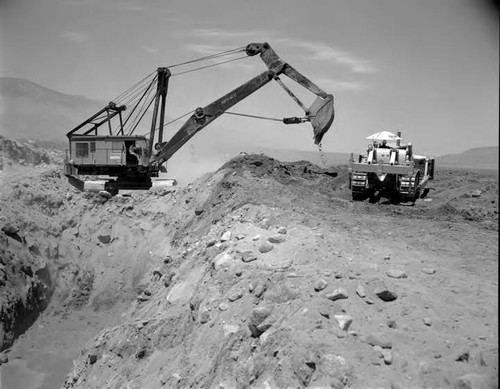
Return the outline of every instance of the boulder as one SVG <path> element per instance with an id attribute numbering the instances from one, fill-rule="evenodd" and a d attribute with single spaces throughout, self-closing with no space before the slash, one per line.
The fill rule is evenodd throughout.
<path id="1" fill-rule="evenodd" d="M 261 244 L 260 243 L 259 249 L 260 253 L 266 253 L 272 251 L 274 247 L 271 243 L 266 241 Z"/>
<path id="2" fill-rule="evenodd" d="M 314 290 L 317 292 L 321 291 L 326 288 L 327 284 L 328 285 L 327 281 L 323 279 L 318 279 L 320 280 L 317 280 L 314 286 Z"/>
<path id="3" fill-rule="evenodd" d="M 393 269 L 389 269 L 386 273 L 387 276 L 391 278 L 400 279 L 407 278 L 407 277 L 406 273 L 402 270 Z"/>
<path id="4" fill-rule="evenodd" d="M 327 296 L 326 297 L 331 300 L 334 301 L 341 299 L 347 299 L 348 297 L 348 292 L 343 288 L 337 288 L 331 293 L 327 294 Z"/>
<path id="5" fill-rule="evenodd" d="M 398 295 L 394 292 L 384 288 L 376 291 L 375 294 L 382 300 L 386 302 L 388 302 L 396 300 L 398 297 Z"/>
<path id="6" fill-rule="evenodd" d="M 277 244 L 285 242 L 286 238 L 285 235 L 281 234 L 275 234 L 277 235 L 272 235 L 267 238 L 268 242 L 272 243 Z"/>

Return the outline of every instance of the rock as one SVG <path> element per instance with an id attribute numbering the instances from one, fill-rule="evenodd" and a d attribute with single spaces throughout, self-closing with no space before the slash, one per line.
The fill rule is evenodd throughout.
<path id="1" fill-rule="evenodd" d="M 325 289 L 328 284 L 324 279 L 320 279 L 315 283 L 314 288 L 314 289 L 317 293 L 318 292 L 322 290 Z"/>
<path id="2" fill-rule="evenodd" d="M 225 242 L 230 241 L 232 234 L 232 232 L 231 231 L 227 231 L 224 233 L 223 234 L 220 239 L 221 242 Z"/>
<path id="3" fill-rule="evenodd" d="M 362 285 L 358 285 L 357 290 L 356 288 L 356 293 L 357 293 L 359 297 L 364 298 L 366 295 L 364 288 Z"/>
<path id="4" fill-rule="evenodd" d="M 230 302 L 233 302 L 241 298 L 242 298 L 243 294 L 244 293 L 240 290 L 236 290 L 229 294 L 228 297 L 227 297 Z"/>
<path id="5" fill-rule="evenodd" d="M 263 242 L 259 247 L 259 251 L 262 253 L 266 253 L 272 251 L 274 247 L 271 243 L 266 241 L 267 242 Z"/>
<path id="6" fill-rule="evenodd" d="M 385 364 L 387 365 L 391 365 L 393 361 L 393 358 L 392 353 L 390 349 L 382 349 L 382 354 L 384 361 Z"/>
<path id="7" fill-rule="evenodd" d="M 272 312 L 272 308 L 268 306 L 261 306 L 253 309 L 251 314 L 249 320 L 248 326 L 254 338 L 258 337 L 269 328 L 272 324 L 263 322 L 270 316 Z"/>
<path id="8" fill-rule="evenodd" d="M 379 346 L 382 348 L 392 348 L 392 342 L 386 337 L 381 334 L 372 333 L 364 337 L 364 342 L 372 346 Z"/>
<path id="9" fill-rule="evenodd" d="M 387 326 L 392 329 L 395 329 L 397 326 L 396 321 L 391 319 L 387 321 Z"/>
<path id="10" fill-rule="evenodd" d="M 19 242 L 24 243 L 24 238 L 22 237 L 18 234 L 19 230 L 17 227 L 10 225 L 6 225 L 0 230 L 3 232 L 8 236 L 13 239 L 17 240 Z"/>
<path id="11" fill-rule="evenodd" d="M 481 196 L 482 192 L 481 190 L 473 190 L 471 193 L 471 197 L 473 197 L 477 198 Z"/>
<path id="12" fill-rule="evenodd" d="M 258 241 L 261 237 L 261 235 L 259 234 L 257 235 L 256 235 L 251 239 L 254 241 Z"/>
<path id="13" fill-rule="evenodd" d="M 256 287 L 255 287 L 253 292 L 256 297 L 259 298 L 262 296 L 267 289 L 267 284 L 263 282 L 259 282 Z"/>
<path id="14" fill-rule="evenodd" d="M 229 267 L 233 261 L 233 257 L 229 254 L 225 252 L 216 256 L 213 260 L 213 265 L 216 271 L 217 270 Z"/>
<path id="15" fill-rule="evenodd" d="M 390 261 L 390 255 L 386 255 L 384 258 L 384 260 L 388 261 L 389 259 Z"/>
<path id="16" fill-rule="evenodd" d="M 433 268 L 423 268 L 422 271 L 423 273 L 431 275 L 436 273 L 436 270 Z"/>
<path id="17" fill-rule="evenodd" d="M 353 321 L 352 317 L 348 315 L 344 314 L 340 314 L 338 315 L 334 315 L 334 317 L 337 321 L 339 325 L 340 328 L 344 331 L 348 331 L 349 328 Z"/>
<path id="18" fill-rule="evenodd" d="M 199 318 L 199 322 L 202 324 L 204 324 L 210 321 L 210 311 L 205 307 L 203 307 L 200 311 Z"/>
<path id="19" fill-rule="evenodd" d="M 330 311 L 328 307 L 322 306 L 318 309 L 318 311 L 320 314 L 322 316 L 328 319 L 330 318 Z"/>
<path id="20" fill-rule="evenodd" d="M 156 268 L 152 273 L 153 277 L 157 280 L 161 279 L 162 275 L 163 275 L 161 269 L 162 268 Z"/>
<path id="21" fill-rule="evenodd" d="M 469 362 L 470 355 L 468 351 L 465 351 L 458 355 L 456 359 L 454 360 L 461 362 Z"/>
<path id="22" fill-rule="evenodd" d="M 378 357 L 383 357 L 382 350 L 383 352 L 383 348 L 378 345 L 374 345 L 376 346 L 372 346 L 373 349 L 375 353 L 376 353 Z"/>
<path id="23" fill-rule="evenodd" d="M 194 211 L 195 215 L 199 216 L 200 215 L 204 212 L 204 210 L 200 208 L 196 208 Z"/>
<path id="24" fill-rule="evenodd" d="M 254 261 L 258 259 L 257 255 L 251 251 L 245 251 L 240 253 L 241 257 L 241 259 L 244 263 L 248 263 Z"/>
<path id="25" fill-rule="evenodd" d="M 144 292 L 137 296 L 137 301 L 142 302 L 149 301 L 151 299 L 151 295 Z"/>
<path id="26" fill-rule="evenodd" d="M 279 227 L 277 230 L 278 233 L 281 234 L 287 234 L 287 229 L 284 227 Z"/>
<path id="27" fill-rule="evenodd" d="M 493 378 L 486 374 L 480 374 L 471 373 L 464 375 L 457 378 L 454 385 L 454 389 L 489 389 L 497 387 Z"/>
<path id="28" fill-rule="evenodd" d="M 388 302 L 396 300 L 398 297 L 398 295 L 396 293 L 386 289 L 381 289 L 375 292 L 375 294 L 382 300 L 386 302 Z"/>
<path id="29" fill-rule="evenodd" d="M 221 311 L 225 311 L 229 308 L 229 304 L 228 304 L 225 302 L 221 302 L 220 304 L 219 302 L 218 309 Z"/>
<path id="30" fill-rule="evenodd" d="M 407 278 L 407 277 L 406 273 L 403 270 L 391 269 L 386 272 L 386 275 L 391 278 L 400 279 Z"/>
<path id="31" fill-rule="evenodd" d="M 268 242 L 276 244 L 283 243 L 286 239 L 286 237 L 285 236 L 281 234 L 276 234 L 278 235 L 274 235 L 270 236 L 267 238 Z"/>
<path id="32" fill-rule="evenodd" d="M 215 239 L 211 239 L 207 241 L 206 246 L 206 247 L 210 247 L 214 246 L 217 242 L 217 240 Z"/>
<path id="33" fill-rule="evenodd" d="M 113 195 L 109 192 L 105 190 L 102 190 L 98 192 L 98 195 L 106 199 L 110 199 L 112 196 Z"/>
<path id="34" fill-rule="evenodd" d="M 147 350 L 146 349 L 142 349 L 135 354 L 135 358 L 140 359 L 144 358 L 146 355 Z"/>
<path id="35" fill-rule="evenodd" d="M 337 288 L 337 289 L 327 295 L 326 297 L 331 300 L 334 301 L 341 299 L 346 299 L 348 298 L 348 294 L 346 290 L 343 288 Z"/>
<path id="36" fill-rule="evenodd" d="M 260 221 L 259 226 L 260 227 L 267 230 L 271 225 L 270 220 L 266 218 L 265 218 Z"/>
<path id="37" fill-rule="evenodd" d="M 6 353 L 0 353 L 0 365 L 4 364 L 8 362 L 8 357 Z"/>
<path id="38" fill-rule="evenodd" d="M 430 326 L 432 325 L 432 321 L 431 318 L 426 317 L 422 319 L 424 320 L 423 321 L 426 326 Z"/>
<path id="39" fill-rule="evenodd" d="M 238 333 L 239 327 L 238 325 L 233 325 L 227 324 L 223 326 L 224 337 L 226 337 L 232 334 Z"/>
<path id="40" fill-rule="evenodd" d="M 97 238 L 101 243 L 106 244 L 110 243 L 112 239 L 110 234 L 102 233 L 100 234 L 98 234 Z"/>

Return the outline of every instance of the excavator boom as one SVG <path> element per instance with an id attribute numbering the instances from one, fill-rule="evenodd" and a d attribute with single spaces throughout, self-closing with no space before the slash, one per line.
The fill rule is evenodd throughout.
<path id="1" fill-rule="evenodd" d="M 328 94 L 299 72 L 281 59 L 267 43 L 252 43 L 246 46 L 246 53 L 250 56 L 259 55 L 269 69 L 262 73 L 203 108 L 197 108 L 194 113 L 169 141 L 160 145 L 158 153 L 152 157 L 152 163 L 160 165 L 171 158 L 177 151 L 197 133 L 233 106 L 261 88 L 272 80 L 276 80 L 304 110 L 308 121 L 312 123 L 314 144 L 320 144 L 323 137 L 330 127 L 334 119 L 333 95 Z M 284 74 L 308 90 L 317 95 L 316 99 L 310 107 L 306 108 L 294 94 L 279 79 L 280 74 Z M 288 121 L 284 120 L 285 124 L 298 122 L 296 121 Z"/>

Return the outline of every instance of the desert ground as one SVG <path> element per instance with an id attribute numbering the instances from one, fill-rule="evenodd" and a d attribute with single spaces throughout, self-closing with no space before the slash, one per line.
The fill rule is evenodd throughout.
<path id="1" fill-rule="evenodd" d="M 346 165 L 319 167 L 306 161 L 281 162 L 261 154 L 240 154 L 215 171 L 188 185 L 147 191 L 125 191 L 111 198 L 80 192 L 68 185 L 59 164 L 5 164 L 1 173 L 0 222 L 1 376 L 1 389 L 110 388 L 498 388 L 498 171 L 436 168 L 435 180 L 414 204 L 392 204 L 385 200 L 355 202 L 351 199 Z"/>

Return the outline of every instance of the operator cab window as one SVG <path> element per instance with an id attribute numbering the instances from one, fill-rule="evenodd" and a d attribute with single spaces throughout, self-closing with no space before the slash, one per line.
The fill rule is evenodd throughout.
<path id="1" fill-rule="evenodd" d="M 76 143 L 76 157 L 85 158 L 83 157 L 88 157 L 89 153 L 89 144 L 87 143 Z"/>

